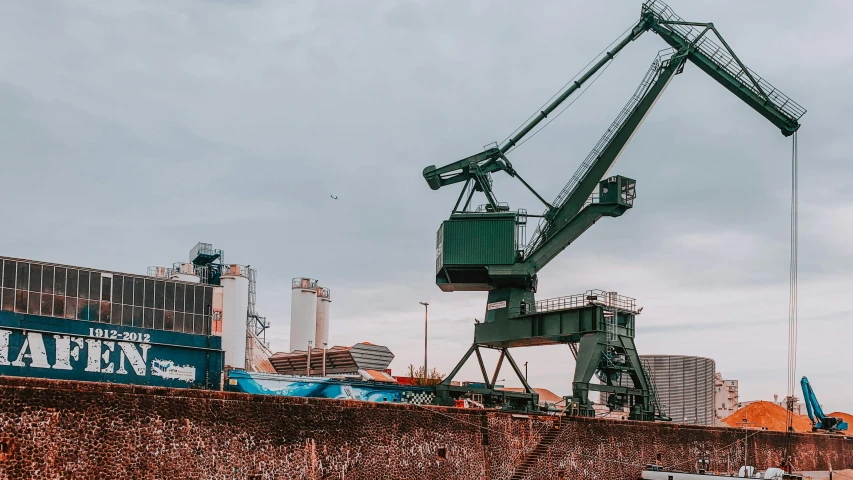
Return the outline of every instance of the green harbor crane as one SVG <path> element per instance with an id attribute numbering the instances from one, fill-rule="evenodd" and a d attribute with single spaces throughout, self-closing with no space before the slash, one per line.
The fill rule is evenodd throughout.
<path id="1" fill-rule="evenodd" d="M 443 222 L 437 233 L 436 264 L 436 283 L 442 291 L 488 291 L 488 298 L 484 321 L 475 325 L 474 343 L 455 368 L 437 387 L 437 403 L 452 404 L 454 398 L 476 394 L 485 404 L 519 410 L 536 410 L 538 399 L 510 354 L 508 348 L 569 343 L 577 359 L 571 398 L 565 398 L 573 414 L 594 416 L 589 391 L 606 392 L 610 408 L 628 407 L 631 419 L 648 420 L 667 418 L 662 407 L 655 398 L 654 386 L 641 364 L 634 341 L 637 310 L 634 299 L 606 291 L 590 290 L 586 294 L 536 301 L 537 273 L 601 217 L 619 217 L 634 205 L 635 179 L 607 174 L 674 75 L 680 74 L 688 60 L 775 125 L 785 137 L 795 134 L 805 110 L 744 65 L 727 44 L 712 23 L 685 22 L 660 0 L 648 0 L 642 4 L 640 19 L 618 43 L 502 145 L 498 145 L 443 167 L 427 166 L 422 173 L 432 190 L 458 183 L 464 184 L 449 219 Z M 629 44 L 648 31 L 654 32 L 670 46 L 658 54 L 633 96 L 553 202 L 547 202 L 520 175 L 506 156 L 516 145 Z M 508 204 L 499 202 L 492 188 L 492 173 L 503 172 L 517 179 L 546 206 L 528 242 L 525 237 L 528 215 L 525 209 L 510 211 Z M 474 386 L 454 386 L 450 382 L 473 353 L 477 356 L 485 383 Z M 508 361 L 526 390 L 519 393 L 494 390 L 503 359 Z M 494 373 L 490 379 L 479 349 L 497 349 L 501 353 Z M 487 203 L 473 209 L 471 204 L 474 192 L 482 192 Z M 626 387 L 619 377 L 630 376 L 632 386 Z M 590 383 L 595 375 L 601 383 Z"/>

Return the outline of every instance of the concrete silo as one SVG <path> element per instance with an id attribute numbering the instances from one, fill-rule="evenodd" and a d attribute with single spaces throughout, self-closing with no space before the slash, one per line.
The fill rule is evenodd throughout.
<path id="1" fill-rule="evenodd" d="M 316 294 L 316 320 L 315 347 L 322 348 L 324 344 L 328 344 L 329 335 L 330 309 L 331 300 L 330 297 L 330 289 L 322 287 L 317 287 Z"/>
<path id="2" fill-rule="evenodd" d="M 223 269 L 221 277 L 221 285 L 223 289 L 222 336 L 222 347 L 224 351 L 225 365 L 241 369 L 245 368 L 246 358 L 248 295 L 249 289 L 248 268 L 237 265 L 230 265 Z"/>
<path id="3" fill-rule="evenodd" d="M 306 278 L 294 278 L 292 282 L 290 343 L 290 351 L 307 350 L 309 341 L 313 343 L 316 339 L 317 323 L 317 280 Z"/>

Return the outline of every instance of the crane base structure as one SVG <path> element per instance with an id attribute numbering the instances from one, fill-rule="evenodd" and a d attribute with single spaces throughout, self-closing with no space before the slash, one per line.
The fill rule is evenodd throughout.
<path id="1" fill-rule="evenodd" d="M 595 416 L 593 406 L 588 393 L 595 391 L 608 393 L 608 407 L 613 408 L 629 407 L 629 418 L 636 420 L 666 419 L 664 411 L 655 397 L 653 383 L 644 370 L 634 343 L 636 308 L 635 299 L 600 290 L 590 290 L 581 294 L 538 301 L 534 301 L 533 292 L 520 289 L 500 289 L 490 292 L 486 322 L 475 325 L 474 343 L 454 369 L 437 387 L 437 402 L 450 406 L 455 398 L 477 395 L 486 406 L 525 411 L 538 410 L 538 395 L 529 385 L 509 352 L 509 348 L 546 345 L 569 344 L 577 345 L 577 362 L 573 380 L 573 395 L 566 398 L 567 411 L 582 416 Z M 476 354 L 484 379 L 484 387 L 452 386 L 452 380 L 472 354 Z M 494 389 L 504 358 L 508 361 L 524 387 L 525 392 L 508 392 Z M 490 380 L 480 352 L 481 348 L 497 349 L 501 352 L 496 369 Z M 633 387 L 621 386 L 619 380 L 624 374 L 631 378 Z M 594 377 L 598 378 L 601 384 L 591 383 Z"/>

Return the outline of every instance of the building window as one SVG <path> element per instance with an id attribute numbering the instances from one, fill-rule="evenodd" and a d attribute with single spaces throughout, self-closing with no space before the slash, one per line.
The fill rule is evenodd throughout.
<path id="1" fill-rule="evenodd" d="M 114 274 L 103 274 L 97 271 L 34 263 L 0 258 L 0 310 L 61 318 L 109 323 L 118 325 L 176 331 L 186 333 L 210 335 L 210 329 L 213 286 L 200 284 L 194 285 L 153 278 Z"/>

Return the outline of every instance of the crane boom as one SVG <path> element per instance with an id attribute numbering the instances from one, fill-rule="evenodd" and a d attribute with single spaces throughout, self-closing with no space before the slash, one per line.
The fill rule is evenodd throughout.
<path id="1" fill-rule="evenodd" d="M 645 27 L 642 23 L 638 22 L 631 30 L 630 34 L 623 39 L 612 49 L 606 52 L 602 58 L 579 78 L 576 80 L 559 96 L 538 114 L 500 148 L 500 153 L 505 154 L 521 140 L 525 136 L 560 105 L 564 101 L 576 91 L 606 64 L 615 57 L 616 54 L 632 41 L 639 37 L 645 31 Z"/>
<path id="2" fill-rule="evenodd" d="M 681 64 L 687 59 L 779 128 L 784 137 L 791 135 L 800 128 L 799 119 L 806 113 L 804 109 L 747 68 L 733 52 L 712 23 L 685 22 L 660 0 L 649 0 L 643 4 L 640 20 L 628 38 L 634 39 L 647 30 L 653 31 L 674 48 Z M 635 108 L 641 108 L 642 114 L 635 118 L 617 118 L 572 178 L 545 212 L 524 250 L 524 260 L 536 271 L 542 268 L 598 218 L 575 218 L 588 202 L 599 182 L 617 159 L 658 97 L 643 105 L 637 100 Z M 651 69 L 631 101 L 638 99 L 639 91 L 647 86 Z M 567 229 L 568 224 L 587 223 L 586 228 Z M 712 32 L 720 40 L 718 45 L 707 33 Z M 631 106 L 630 101 L 620 116 Z"/>
<path id="3" fill-rule="evenodd" d="M 642 15 L 646 20 L 647 28 L 654 32 L 673 48 L 678 49 L 688 48 L 688 59 L 715 80 L 779 128 L 784 136 L 790 136 L 800 128 L 799 120 L 807 111 L 744 65 L 720 34 L 712 23 L 687 22 L 674 13 L 671 8 L 659 0 L 647 0 L 642 7 Z M 708 32 L 713 32 L 719 41 L 715 42 Z"/>
<path id="4" fill-rule="evenodd" d="M 549 262 L 602 216 L 618 216 L 631 206 L 627 196 L 624 202 L 603 203 L 601 198 L 591 200 L 590 195 L 621 154 L 643 121 L 676 73 L 684 66 L 684 56 L 669 52 L 657 56 L 637 90 L 581 166 L 567 188 L 571 188 L 570 193 L 557 199 L 554 203 L 557 209 L 546 213 L 544 220 L 534 234 L 534 241 L 528 245 L 529 253 L 524 260 L 535 272 Z"/>
<path id="5" fill-rule="evenodd" d="M 598 183 L 617 159 L 658 96 L 641 106 L 638 98 L 643 88 L 651 88 L 648 74 L 632 99 L 635 103 L 626 107 L 555 200 L 550 204 L 524 180 L 513 167 L 506 154 L 559 106 L 614 58 L 624 47 L 647 31 L 653 31 L 675 50 L 681 63 L 688 60 L 771 122 L 787 137 L 800 127 L 799 120 L 806 110 L 746 67 L 731 49 L 712 23 L 685 22 L 660 0 L 647 0 L 642 6 L 640 19 L 620 41 L 506 142 L 442 167 L 427 166 L 422 174 L 432 190 L 464 181 L 465 185 L 454 208 L 455 214 L 466 191 L 472 185 L 462 211 L 467 209 L 474 191 L 483 192 L 488 203 L 487 212 L 507 211 L 507 207 L 500 205 L 492 189 L 491 173 L 503 171 L 518 179 L 547 207 L 528 243 L 521 248 L 520 260 L 526 263 L 509 269 L 535 272 L 542 268 L 602 215 L 617 216 L 622 213 L 594 215 L 592 210 L 577 218 L 583 208 L 590 208 L 589 201 Z M 643 113 L 630 119 L 630 108 L 641 108 Z"/>
<path id="6" fill-rule="evenodd" d="M 536 191 L 529 186 L 514 170 L 506 155 L 524 137 L 609 62 L 629 43 L 639 37 L 647 28 L 643 22 L 638 22 L 631 30 L 631 32 L 610 50 L 606 52 L 602 58 L 576 80 L 572 82 L 568 88 L 528 122 L 502 146 L 495 146 L 478 153 L 439 168 L 431 165 L 423 169 L 423 175 L 431 189 L 436 190 L 444 186 L 462 182 L 473 182 L 476 190 L 483 192 L 493 210 L 497 210 L 497 203 L 491 191 L 490 182 L 484 180 L 489 174 L 499 171 L 505 171 L 510 175 L 516 177 L 543 202 L 547 204 Z"/>

